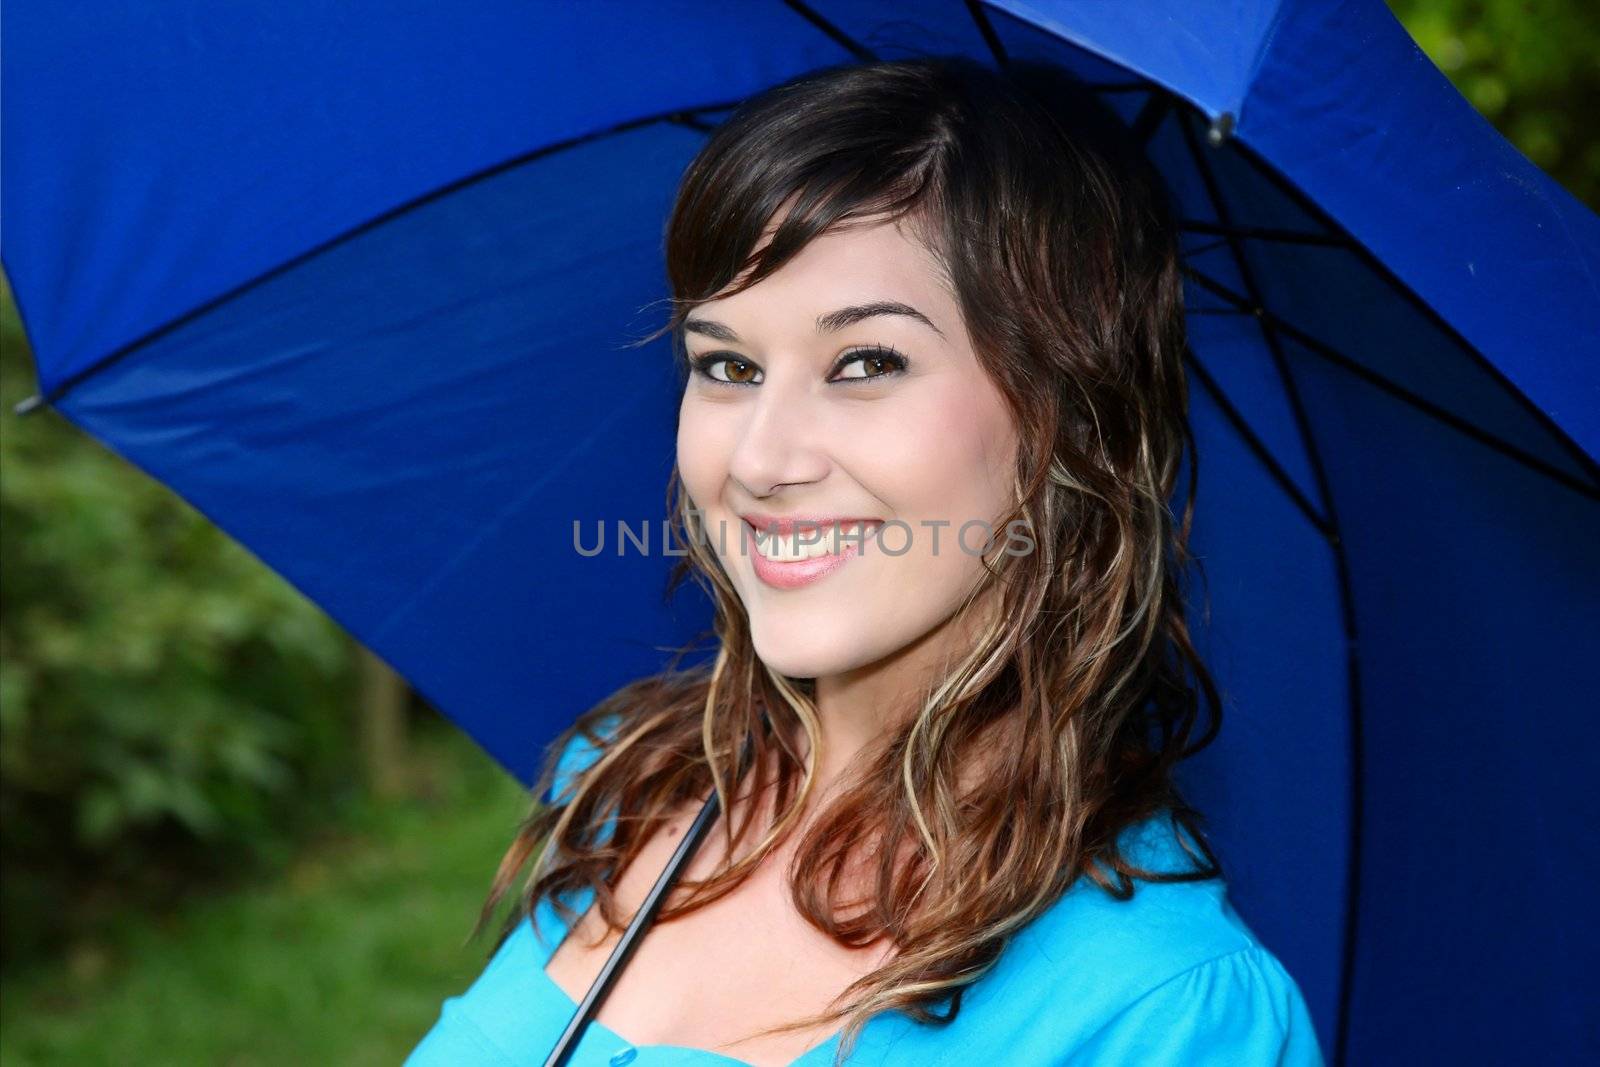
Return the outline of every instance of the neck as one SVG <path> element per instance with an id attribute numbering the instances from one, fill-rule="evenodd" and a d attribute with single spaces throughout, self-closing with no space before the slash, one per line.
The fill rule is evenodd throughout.
<path id="1" fill-rule="evenodd" d="M 821 757 L 817 769 L 817 786 L 830 787 L 868 747 L 887 740 L 890 733 L 921 709 L 917 706 L 960 659 L 974 648 L 981 625 L 992 613 L 993 597 L 987 597 L 967 612 L 952 615 L 916 641 L 873 663 L 838 674 L 817 677 L 814 696 L 822 735 Z"/>

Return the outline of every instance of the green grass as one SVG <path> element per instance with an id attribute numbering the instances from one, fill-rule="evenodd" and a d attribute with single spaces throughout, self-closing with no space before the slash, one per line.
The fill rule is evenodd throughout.
<path id="1" fill-rule="evenodd" d="M 62 960 L 7 979 L 0 988 L 0 1060 L 8 1067 L 36 1064 L 160 1063 L 246 1066 L 272 1064 L 398 1064 L 434 1023 L 442 1000 L 459 992 L 481 971 L 495 931 L 491 926 L 472 944 L 464 944 L 502 853 L 528 805 L 526 792 L 461 733 L 446 727 L 419 732 L 413 752 L 414 782 L 405 799 L 366 805 L 353 821 L 309 844 L 282 877 L 261 886 L 191 903 L 172 917 L 131 920 L 100 944 L 80 947 Z"/>

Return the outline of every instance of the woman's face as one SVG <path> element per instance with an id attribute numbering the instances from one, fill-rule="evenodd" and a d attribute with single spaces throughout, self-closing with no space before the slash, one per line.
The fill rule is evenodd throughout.
<path id="1" fill-rule="evenodd" d="M 1010 505 L 1017 435 L 1003 398 L 979 366 L 956 303 L 929 252 L 892 222 L 874 221 L 820 235 L 776 273 L 746 291 L 698 305 L 685 321 L 686 345 L 693 370 L 681 401 L 676 457 L 684 487 L 704 518 L 706 536 L 747 609 L 756 652 L 769 667 L 786 677 L 817 678 L 858 670 L 904 649 L 948 619 L 983 575 L 983 554 L 992 559 L 1006 543 L 1006 531 L 996 526 Z M 823 526 L 795 526 L 795 537 L 767 541 L 768 522 L 787 519 L 823 520 Z"/>

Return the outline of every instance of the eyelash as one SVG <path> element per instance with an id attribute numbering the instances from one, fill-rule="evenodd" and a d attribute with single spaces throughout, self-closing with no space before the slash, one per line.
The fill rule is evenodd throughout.
<path id="1" fill-rule="evenodd" d="M 905 372 L 909 365 L 907 358 L 891 346 L 883 345 L 873 345 L 867 347 L 854 349 L 842 356 L 832 369 L 830 377 L 853 363 L 868 359 L 880 360 L 892 368 L 873 375 L 838 379 L 847 383 L 861 383 L 877 381 L 893 377 Z M 695 373 L 713 385 L 736 388 L 743 388 L 761 384 L 758 382 L 731 382 L 713 377 L 709 372 L 710 366 L 726 362 L 755 366 L 749 361 L 725 352 L 710 352 L 691 358 L 690 365 Z"/>

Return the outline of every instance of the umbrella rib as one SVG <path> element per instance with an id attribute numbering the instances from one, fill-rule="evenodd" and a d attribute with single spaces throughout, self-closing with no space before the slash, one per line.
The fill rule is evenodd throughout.
<path id="1" fill-rule="evenodd" d="M 1152 84 L 1148 82 L 1131 81 L 1127 82 L 1103 83 L 1086 83 L 1087 88 L 1098 93 L 1113 93 L 1147 91 L 1152 90 Z"/>
<path id="2" fill-rule="evenodd" d="M 1211 373 L 1205 367 L 1192 347 L 1186 346 L 1184 354 L 1199 379 L 1216 402 L 1241 438 L 1267 469 L 1273 478 L 1317 531 L 1327 538 L 1333 536 L 1333 528 L 1326 518 L 1319 514 L 1314 505 L 1251 427 Z"/>
<path id="3" fill-rule="evenodd" d="M 1241 225 L 1226 226 L 1199 220 L 1186 219 L 1179 222 L 1179 228 L 1189 232 L 1218 235 L 1224 238 L 1238 236 L 1285 243 L 1336 247 L 1356 250 L 1354 242 L 1345 237 L 1332 234 L 1316 234 L 1276 228 Z"/>
<path id="4" fill-rule="evenodd" d="M 723 110 L 737 106 L 736 101 L 675 109 L 630 120 L 533 149 L 461 177 L 390 208 L 372 218 L 334 236 L 245 281 L 101 357 L 41 393 L 18 403 L 16 414 L 30 413 L 42 406 L 56 404 L 70 390 L 111 365 L 139 351 L 201 317 L 309 261 L 392 220 L 475 183 L 546 156 L 661 122 L 685 121 L 697 112 Z"/>
<path id="5" fill-rule="evenodd" d="M 1274 322 L 1269 322 L 1264 315 L 1256 315 L 1256 319 L 1285 391 L 1322 500 L 1321 511 L 1333 520 L 1334 512 L 1331 501 L 1331 492 L 1318 455 L 1298 387 L 1289 369 Z M 1180 116 L 1178 124 L 1193 157 L 1217 216 L 1224 228 L 1233 230 L 1234 226 L 1214 173 L 1200 146 L 1190 123 Z M 1241 277 L 1255 307 L 1264 306 L 1253 274 L 1236 234 L 1224 233 L 1225 238 Z"/>
<path id="6" fill-rule="evenodd" d="M 1345 907 L 1336 1043 L 1334 1062 L 1340 1066 L 1346 1062 L 1359 919 L 1362 867 L 1364 748 L 1357 652 L 1358 639 L 1352 579 L 1333 496 L 1312 429 L 1274 321 L 1258 313 L 1257 322 L 1288 399 L 1330 527 L 1328 542 L 1334 559 L 1344 634 L 1349 703 L 1350 814 L 1347 845 L 1349 860 L 1344 889 Z M 1187 115 L 1178 116 L 1179 128 L 1201 177 L 1216 217 L 1223 226 L 1232 228 L 1233 220 L 1210 162 L 1202 150 Z M 1235 264 L 1253 307 L 1265 308 L 1255 276 L 1238 236 L 1227 235 Z"/>
<path id="7" fill-rule="evenodd" d="M 1149 99 L 1144 103 L 1129 127 L 1133 135 L 1141 145 L 1147 145 L 1168 113 L 1173 110 L 1174 99 L 1170 93 L 1158 90 L 1153 92 Z"/>
<path id="8" fill-rule="evenodd" d="M 1378 276 L 1389 282 L 1393 290 L 1404 298 L 1412 308 L 1435 324 L 1438 329 L 1453 339 L 1489 374 L 1504 385 L 1513 397 L 1526 411 L 1547 428 L 1578 465 L 1588 472 L 1596 484 L 1600 486 L 1600 464 L 1575 442 L 1561 425 L 1531 399 L 1491 360 L 1485 356 L 1434 308 L 1417 294 L 1359 240 L 1352 236 L 1347 247 Z M 1236 138 L 1230 142 L 1239 153 L 1253 164 L 1256 170 L 1308 215 L 1322 222 L 1327 229 L 1343 231 L 1318 204 L 1259 155 L 1244 141 Z"/>
<path id="9" fill-rule="evenodd" d="M 709 122 L 690 112 L 686 112 L 667 117 L 667 121 L 704 133 L 710 133 L 718 128 L 718 124 Z"/>
<path id="10" fill-rule="evenodd" d="M 1184 271 L 1203 287 L 1233 305 L 1238 313 L 1254 315 L 1309 351 L 1440 422 L 1575 492 L 1592 499 L 1600 499 L 1600 489 L 1555 466 L 1397 383 L 1265 309 L 1255 307 L 1245 297 L 1206 273 L 1191 266 Z"/>
<path id="11" fill-rule="evenodd" d="M 1227 238 L 1224 236 L 1187 250 L 1183 254 L 1185 259 L 1204 255 L 1218 248 L 1227 246 Z"/>
<path id="12" fill-rule="evenodd" d="M 876 54 L 855 40 L 800 0 L 784 0 L 784 4 L 818 29 L 840 46 L 854 55 L 857 60 L 866 63 L 875 62 L 878 58 Z"/>
<path id="13" fill-rule="evenodd" d="M 965 0 L 967 10 L 998 65 L 1003 68 L 1009 66 L 1010 59 L 990 19 L 982 7 L 981 0 Z"/>

